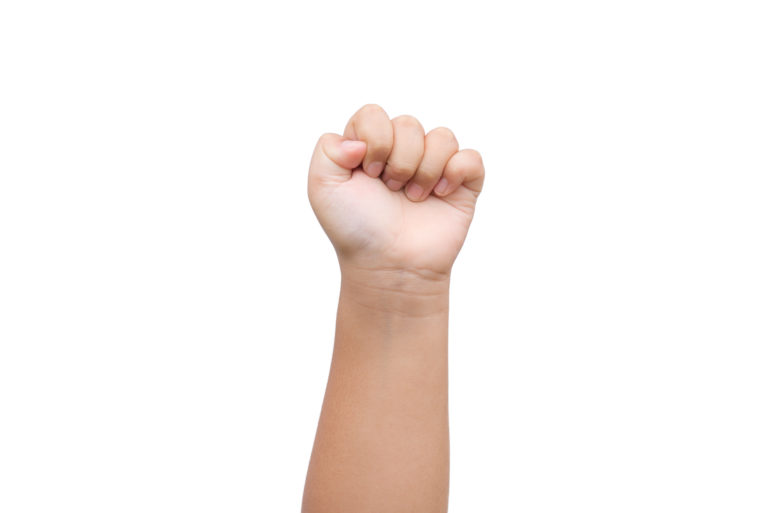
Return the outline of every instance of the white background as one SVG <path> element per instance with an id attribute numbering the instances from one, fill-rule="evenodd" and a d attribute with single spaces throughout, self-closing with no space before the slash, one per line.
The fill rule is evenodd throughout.
<path id="1" fill-rule="evenodd" d="M 342 130 L 348 117 L 364 103 L 380 103 L 390 115 L 413 114 L 429 129 L 444 124 L 485 157 L 487 180 L 468 239 L 453 271 L 451 325 L 452 512 L 766 512 L 768 506 L 768 20 L 758 1 L 554 2 L 324 2 L 263 5 L 258 2 L 3 2 L 0 6 L 0 512 L 298 512 L 332 347 L 338 278 L 335 256 L 306 199 L 306 171 L 312 149 L 321 132 Z"/>

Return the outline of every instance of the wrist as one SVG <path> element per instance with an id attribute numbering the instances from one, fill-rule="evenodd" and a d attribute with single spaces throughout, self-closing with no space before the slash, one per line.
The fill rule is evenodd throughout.
<path id="1" fill-rule="evenodd" d="M 385 268 L 365 268 L 340 261 L 341 277 L 341 291 L 342 299 L 383 315 L 394 315 L 408 317 L 418 317 L 448 314 L 450 274 L 421 269 Z"/>

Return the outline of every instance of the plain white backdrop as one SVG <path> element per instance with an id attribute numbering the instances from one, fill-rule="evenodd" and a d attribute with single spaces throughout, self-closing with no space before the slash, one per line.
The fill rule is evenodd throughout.
<path id="1" fill-rule="evenodd" d="M 297 512 L 330 360 L 339 277 L 333 249 L 313 216 L 306 195 L 306 172 L 316 138 L 325 131 L 341 132 L 349 116 L 364 103 L 379 103 L 390 115 L 413 114 L 429 129 L 442 124 L 454 129 L 461 146 L 479 149 L 488 175 L 472 228 L 454 269 L 451 310 L 451 512 L 765 512 L 768 508 L 768 22 L 763 2 L 727 1 L 564 2 L 532 2 L 179 2 L 61 2 L 5 1 L 0 4 L 0 512 Z"/>

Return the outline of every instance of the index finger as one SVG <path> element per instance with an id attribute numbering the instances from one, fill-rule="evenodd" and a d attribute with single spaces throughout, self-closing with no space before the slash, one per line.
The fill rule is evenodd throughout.
<path id="1" fill-rule="evenodd" d="M 364 141 L 367 145 L 367 151 L 362 163 L 363 169 L 370 177 L 378 177 L 383 170 L 393 145 L 393 128 L 389 117 L 381 107 L 375 104 L 367 104 L 362 107 L 351 117 L 344 130 L 344 136 L 351 139 Z"/>

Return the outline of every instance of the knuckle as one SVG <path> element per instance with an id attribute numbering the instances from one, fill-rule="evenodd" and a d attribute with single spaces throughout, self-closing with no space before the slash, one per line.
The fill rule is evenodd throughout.
<path id="1" fill-rule="evenodd" d="M 325 132 L 318 138 L 318 142 L 322 142 L 326 141 L 332 137 L 336 136 L 337 135 L 330 132 Z"/>
<path id="2" fill-rule="evenodd" d="M 359 114 L 367 115 L 372 114 L 377 114 L 385 111 L 383 108 L 377 104 L 370 103 L 362 106 L 358 111 Z"/>
<path id="3" fill-rule="evenodd" d="M 480 152 L 474 149 L 465 149 L 461 152 L 465 152 L 467 160 L 472 164 L 481 168 L 483 167 L 483 161 Z"/>
<path id="4" fill-rule="evenodd" d="M 443 126 L 441 126 L 432 129 L 429 133 L 430 137 L 434 137 L 452 148 L 459 148 L 459 142 L 456 138 L 456 136 L 451 129 Z"/>
<path id="5" fill-rule="evenodd" d="M 318 150 L 325 152 L 327 148 L 331 145 L 335 139 L 339 138 L 339 135 L 331 132 L 326 132 L 318 137 L 315 147 L 317 151 Z"/>
<path id="6" fill-rule="evenodd" d="M 423 132 L 423 128 L 421 124 L 418 119 L 413 116 L 409 115 L 400 115 L 393 119 L 392 118 L 392 123 L 399 127 L 410 129 L 416 129 Z"/>
<path id="7" fill-rule="evenodd" d="M 444 126 L 440 126 L 433 129 L 431 133 L 433 136 L 450 142 L 457 143 L 456 137 L 452 130 Z"/>

